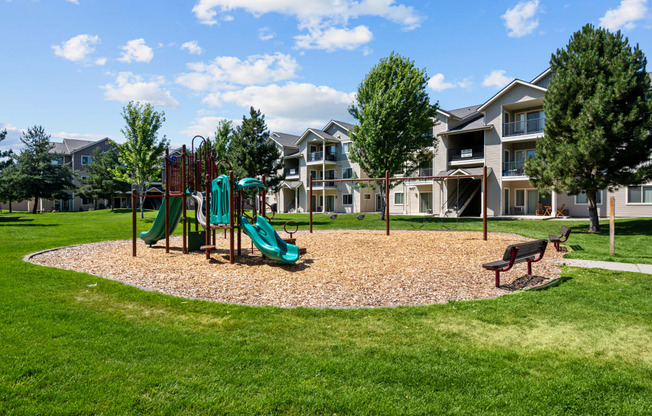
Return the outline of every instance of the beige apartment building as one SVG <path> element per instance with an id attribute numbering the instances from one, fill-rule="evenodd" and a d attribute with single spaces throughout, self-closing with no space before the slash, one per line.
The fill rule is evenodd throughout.
<path id="1" fill-rule="evenodd" d="M 543 100 L 552 74 L 548 69 L 530 81 L 515 79 L 484 103 L 453 110 L 439 110 L 433 132 L 433 157 L 431 163 L 420 167 L 413 175 L 415 179 L 398 184 L 390 192 L 389 208 L 391 214 L 480 217 L 482 210 L 482 181 L 471 176 L 481 174 L 485 165 L 488 172 L 487 195 L 487 213 L 491 217 L 536 216 L 550 217 L 558 213 L 573 217 L 588 217 L 586 194 L 575 196 L 553 192 L 543 196 L 530 182 L 524 171 L 525 161 L 536 153 L 536 141 L 542 138 L 545 124 Z M 349 131 L 353 125 L 332 119 L 322 130 L 309 128 L 300 136 L 274 132 L 270 137 L 283 152 L 278 169 L 285 169 L 286 178 L 280 191 L 269 198 L 270 203 L 277 203 L 278 212 L 307 212 L 308 174 L 315 179 L 337 179 L 367 176 L 348 157 L 350 145 Z M 359 188 L 347 183 L 313 185 L 313 208 L 315 212 L 370 212 L 380 210 L 380 194 L 375 188 Z M 622 217 L 652 217 L 652 183 L 618 188 L 615 192 L 601 191 L 598 196 L 598 215 L 605 218 L 608 214 L 608 198 L 614 195 L 616 203 L 616 215 Z M 417 177 L 433 175 L 456 177 L 443 180 L 421 180 Z"/>

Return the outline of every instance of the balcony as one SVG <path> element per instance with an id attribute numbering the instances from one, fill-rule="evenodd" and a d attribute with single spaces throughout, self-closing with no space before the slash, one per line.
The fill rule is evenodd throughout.
<path id="1" fill-rule="evenodd" d="M 286 178 L 297 177 L 299 176 L 299 168 L 297 167 L 288 167 L 290 168 L 285 168 L 284 173 L 285 171 L 285 176 Z"/>
<path id="2" fill-rule="evenodd" d="M 322 151 L 318 151 L 316 152 L 309 152 L 308 154 L 307 161 L 308 163 L 315 162 L 319 162 L 323 160 L 333 162 L 335 162 L 337 159 L 336 155 L 332 153 L 326 153 L 324 159 L 324 152 Z"/>
<path id="3" fill-rule="evenodd" d="M 524 161 L 513 161 L 509 162 L 503 162 L 503 170 L 502 177 L 522 177 L 526 176 L 524 171 L 525 163 Z"/>
<path id="4" fill-rule="evenodd" d="M 541 133 L 544 131 L 545 120 L 544 116 L 540 118 L 534 118 L 526 120 L 504 123 L 503 137 L 510 137 L 534 134 Z"/>
<path id="5" fill-rule="evenodd" d="M 433 168 L 421 168 L 409 176 L 412 178 L 416 178 L 414 179 L 410 179 L 405 182 L 412 183 L 421 183 L 430 182 L 433 180 L 431 179 L 416 179 L 419 177 L 429 176 L 433 176 Z"/>
<path id="6" fill-rule="evenodd" d="M 452 162 L 467 162 L 480 160 L 484 159 L 484 146 L 475 146 L 466 148 L 458 149 L 448 149 L 448 159 L 451 164 L 460 164 Z"/>

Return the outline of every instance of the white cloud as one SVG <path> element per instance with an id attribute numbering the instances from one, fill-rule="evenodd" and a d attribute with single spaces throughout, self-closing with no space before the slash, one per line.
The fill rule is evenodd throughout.
<path id="1" fill-rule="evenodd" d="M 428 82 L 428 86 L 435 91 L 440 92 L 438 91 L 443 91 L 447 89 L 451 89 L 456 87 L 456 84 L 444 81 L 445 76 L 441 73 L 438 73 L 432 76 Z"/>
<path id="2" fill-rule="evenodd" d="M 204 116 L 195 118 L 190 126 L 180 131 L 180 133 L 188 136 L 193 137 L 197 135 L 200 135 L 206 138 L 208 136 L 212 136 L 216 130 L 219 122 L 227 118 L 223 117 L 211 116 Z M 231 119 L 234 127 L 241 124 L 241 120 L 235 120 Z"/>
<path id="3" fill-rule="evenodd" d="M 258 30 L 258 36 L 260 40 L 265 41 L 270 40 L 276 36 L 276 34 L 268 27 L 263 27 Z"/>
<path id="4" fill-rule="evenodd" d="M 538 27 L 539 21 L 534 17 L 539 10 L 539 0 L 521 1 L 511 9 L 509 9 L 500 17 L 505 21 L 505 25 L 508 30 L 508 37 L 523 37 L 533 32 Z"/>
<path id="5" fill-rule="evenodd" d="M 647 0 L 622 0 L 618 8 L 608 10 L 604 16 L 600 20 L 600 26 L 613 31 L 618 30 L 622 28 L 630 30 L 635 27 L 635 21 L 645 18 L 647 13 Z"/>
<path id="6" fill-rule="evenodd" d="M 293 16 L 302 22 L 321 20 L 325 19 L 345 23 L 348 19 L 363 16 L 377 16 L 401 24 L 407 29 L 413 29 L 419 26 L 423 19 L 412 7 L 401 4 L 396 4 L 396 0 L 363 0 L 359 1 L 349 0 L 284 0 L 280 1 L 260 0 L 243 0 L 236 2 L 232 0 L 198 0 L 192 10 L 201 23 L 208 24 L 217 24 L 216 18 L 218 14 L 223 14 L 239 8 L 257 16 L 267 13 L 279 13 Z"/>
<path id="7" fill-rule="evenodd" d="M 99 66 L 102 66 L 106 64 L 107 60 L 107 58 L 106 57 L 103 57 L 95 59 L 94 63 Z"/>
<path id="8" fill-rule="evenodd" d="M 255 55 L 247 57 L 244 61 L 236 57 L 228 56 L 217 57 L 208 63 L 200 62 L 188 63 L 187 67 L 194 72 L 181 74 L 177 77 L 176 82 L 196 91 L 211 90 L 228 87 L 229 84 L 245 85 L 262 84 L 295 78 L 299 66 L 293 57 L 280 53 L 276 53 L 272 55 Z"/>
<path id="9" fill-rule="evenodd" d="M 50 47 L 54 50 L 55 55 L 59 56 L 71 61 L 80 61 L 84 59 L 96 49 L 92 46 L 100 43 L 100 39 L 97 35 L 93 36 L 88 34 L 80 34 L 60 44 L 62 45 L 54 45 Z"/>
<path id="10" fill-rule="evenodd" d="M 0 122 L 0 131 L 7 130 L 7 135 L 4 140 L 0 142 L 0 151 L 6 151 L 11 149 L 15 152 L 24 146 L 22 142 L 20 141 L 20 137 L 25 130 L 20 129 L 10 124 Z"/>
<path id="11" fill-rule="evenodd" d="M 461 81 L 453 82 L 449 82 L 445 81 L 445 77 L 443 73 L 438 73 L 432 76 L 428 82 L 428 86 L 432 89 L 437 92 L 443 91 L 448 89 L 459 88 L 470 88 L 472 84 L 470 78 L 466 78 Z"/>
<path id="12" fill-rule="evenodd" d="M 80 4 L 78 0 L 65 0 L 68 2 L 72 3 L 76 5 L 79 5 Z"/>
<path id="13" fill-rule="evenodd" d="M 269 126 L 274 126 L 273 130 L 279 130 L 284 126 L 290 126 L 289 119 L 295 124 L 294 131 L 304 129 L 308 126 L 322 128 L 321 121 L 332 119 L 349 119 L 348 106 L 355 101 L 355 93 L 347 93 L 339 91 L 327 86 L 318 86 L 313 84 L 290 82 L 282 86 L 275 84 L 264 86 L 252 86 L 237 90 L 210 94 L 202 101 L 212 106 L 220 106 L 226 103 L 231 103 L 244 108 L 251 106 L 262 111 L 266 116 Z"/>
<path id="14" fill-rule="evenodd" d="M 202 49 L 199 45 L 197 41 L 193 40 L 193 41 L 186 42 L 181 45 L 181 49 L 187 49 L 189 53 L 199 55 L 202 53 Z"/>
<path id="15" fill-rule="evenodd" d="M 145 40 L 142 38 L 138 39 L 134 39 L 127 42 L 122 48 L 123 51 L 121 56 L 118 60 L 122 62 L 129 63 L 133 61 L 138 62 L 150 62 L 154 55 L 152 48 L 146 45 Z"/>
<path id="16" fill-rule="evenodd" d="M 515 78 L 512 78 L 505 76 L 505 70 L 493 70 L 490 74 L 485 77 L 482 84 L 484 86 L 490 87 L 491 86 L 501 88 L 505 86 Z"/>
<path id="17" fill-rule="evenodd" d="M 323 30 L 319 28 L 310 28 L 308 34 L 295 36 L 296 42 L 296 46 L 301 49 L 319 49 L 329 51 L 333 51 L 337 49 L 344 49 L 351 50 L 371 41 L 374 36 L 367 26 L 361 25 L 351 29 L 342 28 L 340 29 L 330 27 Z"/>
<path id="18" fill-rule="evenodd" d="M 148 102 L 155 106 L 174 107 L 179 107 L 179 102 L 173 98 L 168 90 L 164 89 L 165 79 L 160 76 L 153 76 L 146 80 L 141 76 L 128 72 L 122 72 L 117 75 L 114 85 L 110 83 L 99 87 L 105 90 L 105 98 L 108 100 L 118 101 L 124 103 L 132 101 Z"/>
<path id="19" fill-rule="evenodd" d="M 53 133 L 51 134 L 52 138 L 57 139 L 65 139 L 63 138 L 74 139 L 94 141 L 100 140 L 109 136 L 105 135 L 101 135 L 88 133 L 72 133 L 61 131 L 62 132 Z"/>

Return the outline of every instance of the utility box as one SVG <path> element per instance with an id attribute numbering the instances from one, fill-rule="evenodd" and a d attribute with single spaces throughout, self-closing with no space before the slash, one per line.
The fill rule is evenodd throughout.
<path id="1" fill-rule="evenodd" d="M 199 251 L 201 246 L 206 245 L 206 231 L 190 231 L 188 234 L 188 251 Z"/>

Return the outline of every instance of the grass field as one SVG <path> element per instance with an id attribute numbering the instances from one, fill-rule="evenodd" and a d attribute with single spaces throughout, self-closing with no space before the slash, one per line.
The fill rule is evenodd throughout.
<path id="1" fill-rule="evenodd" d="M 445 305 L 352 310 L 257 308 L 188 300 L 144 291 L 93 276 L 23 263 L 22 258 L 27 253 L 58 246 L 130 237 L 130 215 L 125 212 L 95 212 L 0 216 L 0 414 L 294 414 L 652 414 L 652 276 L 565 267 L 562 285 L 543 291 L 519 293 L 491 300 L 451 302 Z M 620 260 L 649 261 L 651 219 L 618 221 Z M 491 221 L 490 231 L 516 232 L 541 238 L 562 226 L 560 222 Z M 585 223 L 572 223 L 571 245 L 583 246 L 572 255 L 600 258 L 605 251 L 594 246 L 609 238 L 580 232 Z M 336 223 L 352 227 L 358 221 L 339 216 Z M 335 227 L 328 217 L 315 217 L 322 227 Z M 478 222 L 464 221 L 459 228 L 479 229 Z M 147 212 L 141 230 L 150 224 L 155 213 Z M 382 228 L 382 223 L 369 218 L 368 227 Z M 277 227 L 286 218 L 275 219 Z"/>

